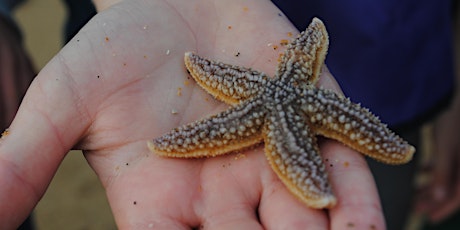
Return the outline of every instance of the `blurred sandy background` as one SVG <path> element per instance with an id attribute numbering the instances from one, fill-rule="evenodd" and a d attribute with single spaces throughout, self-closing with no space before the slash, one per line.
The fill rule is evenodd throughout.
<path id="1" fill-rule="evenodd" d="M 59 229 L 76 230 L 107 229 L 116 229 L 116 227 L 103 189 L 94 173 L 88 165 L 80 151 L 73 151 L 68 154 L 53 180 L 45 195 L 36 208 L 34 213 L 35 221 L 38 230 L 50 230 Z M 65 18 L 66 10 L 61 0 L 29 0 L 24 4 L 15 12 L 15 16 L 23 32 L 26 45 L 37 70 L 41 69 L 58 51 L 62 45 L 62 41 L 63 35 L 62 31 Z"/>

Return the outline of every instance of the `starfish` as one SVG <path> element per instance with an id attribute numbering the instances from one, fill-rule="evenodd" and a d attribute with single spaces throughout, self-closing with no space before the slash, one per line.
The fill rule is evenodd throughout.
<path id="1" fill-rule="evenodd" d="M 262 142 L 265 144 L 265 155 L 274 171 L 290 192 L 311 208 L 331 208 L 337 203 L 329 183 L 325 165 L 321 157 L 317 143 L 317 135 L 335 139 L 365 155 L 387 164 L 401 164 L 410 161 L 416 149 L 392 131 L 367 109 L 332 91 L 316 87 L 326 55 L 329 41 L 326 29 L 321 20 L 314 18 L 308 28 L 289 44 L 280 59 L 276 73 L 273 79 L 260 71 L 209 60 L 189 52 L 185 54 L 185 64 L 190 74 L 200 86 L 216 98 L 231 105 L 229 109 L 220 113 L 175 129 L 164 135 L 148 142 L 149 149 L 160 156 L 182 158 L 194 158 L 216 156 L 247 148 Z"/>

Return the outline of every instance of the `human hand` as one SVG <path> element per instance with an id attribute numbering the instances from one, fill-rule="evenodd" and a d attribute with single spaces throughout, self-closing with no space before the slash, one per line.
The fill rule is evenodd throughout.
<path id="1" fill-rule="evenodd" d="M 35 75 L 29 59 L 25 51 L 22 46 L 20 37 L 13 29 L 3 18 L 0 18 L 0 99 L 0 129 L 4 129 L 13 119 L 19 106 L 21 99 L 25 93 L 30 83 Z"/>
<path id="2" fill-rule="evenodd" d="M 339 203 L 329 211 L 310 209 L 293 197 L 273 173 L 260 148 L 250 150 L 241 155 L 228 155 L 214 158 L 190 160 L 163 158 L 149 152 L 146 142 L 178 126 L 223 110 L 226 106 L 212 99 L 188 77 L 183 64 L 183 54 L 187 51 L 195 51 L 201 55 L 226 62 L 254 68 L 269 73 L 274 73 L 279 51 L 266 44 L 276 44 L 290 32 L 295 31 L 285 17 L 268 1 L 153 1 L 140 1 L 132 0 L 107 5 L 41 72 L 29 90 L 19 112 L 10 128 L 10 134 L 0 142 L 0 183 L 10 185 L 0 191 L 0 223 L 5 227 L 15 226 L 27 215 L 43 194 L 53 175 L 68 150 L 74 146 L 83 150 L 89 163 L 99 177 L 105 189 L 118 226 L 122 229 L 130 228 L 187 229 L 200 226 L 206 229 L 305 229 L 342 229 L 346 227 L 384 229 L 383 218 L 375 186 L 370 172 L 362 156 L 334 141 L 324 140 L 321 146 L 323 157 L 331 161 L 328 170 L 332 186 Z M 331 76 L 325 73 L 321 81 L 324 87 L 333 87 Z"/>
<path id="3" fill-rule="evenodd" d="M 433 140 L 434 138 L 434 147 L 431 159 L 428 165 L 424 166 L 430 177 L 428 183 L 419 189 L 416 205 L 416 210 L 421 213 L 425 213 L 432 222 L 439 222 L 447 218 L 460 208 L 460 183 L 459 179 L 460 173 L 460 143 L 458 139 L 460 127 L 460 96 L 456 95 L 450 108 L 439 116 L 434 123 Z"/>

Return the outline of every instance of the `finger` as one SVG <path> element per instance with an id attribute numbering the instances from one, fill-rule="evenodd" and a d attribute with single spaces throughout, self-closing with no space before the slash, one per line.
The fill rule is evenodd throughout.
<path id="1" fill-rule="evenodd" d="M 264 181 L 264 189 L 261 198 L 261 202 L 259 208 L 260 219 L 265 229 L 316 229 L 320 230 L 329 228 L 328 219 L 325 211 L 308 208 L 304 203 L 297 199 L 291 194 L 288 191 L 282 182 L 278 179 L 274 173 L 270 173 Z"/>
<path id="2" fill-rule="evenodd" d="M 119 165 L 113 165 L 120 160 L 109 160 L 104 167 L 114 169 L 116 174 L 110 176 L 107 180 L 103 182 L 111 208 L 119 229 L 188 229 L 199 226 L 198 218 L 191 211 L 193 198 L 197 198 L 197 192 L 199 192 L 199 186 L 195 183 L 197 176 L 196 170 L 199 166 L 196 161 L 176 159 L 168 159 L 145 155 L 141 160 L 134 158 L 130 161 Z M 120 154 L 112 152 L 111 156 Z M 138 151 L 142 151 L 140 146 Z"/>
<path id="3" fill-rule="evenodd" d="M 385 229 L 385 223 L 383 213 L 375 183 L 371 173 L 363 157 L 358 153 L 335 142 L 326 141 L 326 145 L 322 146 L 323 157 L 327 160 L 330 174 L 329 176 L 336 196 L 338 200 L 338 204 L 334 208 L 330 210 L 331 229 L 341 229 L 353 227 L 368 229 Z M 325 88 L 333 90 L 343 95 L 343 92 L 325 64 L 322 71 L 322 76 L 319 81 L 318 84 Z"/>
<path id="4" fill-rule="evenodd" d="M 0 179 L 0 184 L 9 184 L 9 190 L 0 190 L 0 203 L 8 203 L 17 208 L 9 209 L 3 206 L 0 207 L 0 219 L 9 223 L 18 224 L 17 220 L 25 217 L 42 196 L 65 154 L 77 140 L 87 122 L 74 105 L 78 104 L 68 86 L 65 82 L 59 82 L 52 80 L 57 75 L 61 76 L 66 75 L 58 68 L 60 64 L 55 62 L 47 67 L 29 89 L 18 113 L 9 129 L 9 134 L 0 141 L 0 167 L 2 171 Z"/>
<path id="5" fill-rule="evenodd" d="M 356 152 L 334 141 L 325 140 L 321 148 L 324 159 L 327 165 L 333 190 L 338 202 L 336 206 L 330 210 L 331 229 L 346 229 L 352 227 L 358 229 L 385 229 L 385 224 L 382 210 L 379 199 L 377 190 L 371 173 L 363 157 Z"/>
<path id="6" fill-rule="evenodd" d="M 206 164 L 202 170 L 204 172 L 201 176 L 202 180 L 201 191 L 202 202 L 198 202 L 195 207 L 197 214 L 201 217 L 202 221 L 201 227 L 204 229 L 262 229 L 257 216 L 256 209 L 259 199 L 260 183 L 254 166 L 261 160 L 265 160 L 260 154 L 259 148 L 257 154 L 251 151 L 242 156 L 230 155 L 223 157 L 208 159 Z"/>
<path id="7" fill-rule="evenodd" d="M 54 154 L 55 148 L 57 141 L 53 135 L 54 130 L 49 125 L 45 119 L 38 114 L 33 118 L 26 118 L 20 114 L 15 120 L 0 144 L 0 169 L 2 170 L 0 180 L 0 184 L 8 185 L 8 190 L 0 190 L 0 202 L 10 204 L 12 208 L 0 207 L 0 216 L 1 222 L 12 224 L 11 226 L 18 225 L 23 218 L 27 215 L 43 194 L 62 157 Z M 17 127 L 19 123 L 21 126 Z"/>
<path id="8" fill-rule="evenodd" d="M 117 166 L 117 175 L 112 177 L 110 183 L 106 183 L 107 194 L 118 226 L 123 229 L 158 227 L 158 229 L 183 229 L 197 228 L 204 229 L 261 229 L 255 212 L 259 199 L 259 192 L 256 173 L 251 160 L 255 154 L 249 154 L 240 159 L 235 159 L 235 155 L 222 156 L 217 158 L 201 159 L 173 159 L 154 156 L 146 157 L 136 163 L 121 166 Z M 144 179 L 148 177 L 148 182 Z"/>

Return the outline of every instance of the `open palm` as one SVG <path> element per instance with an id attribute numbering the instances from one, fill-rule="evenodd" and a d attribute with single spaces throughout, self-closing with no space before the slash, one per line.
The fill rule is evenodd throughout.
<path id="1" fill-rule="evenodd" d="M 329 173 L 333 189 L 338 199 L 338 205 L 329 211 L 309 209 L 293 197 L 284 187 L 271 170 L 260 147 L 238 154 L 230 154 L 222 157 L 190 160 L 162 158 L 150 153 L 145 142 L 178 126 L 223 110 L 227 107 L 207 94 L 189 78 L 183 64 L 183 54 L 188 50 L 229 63 L 252 67 L 270 74 L 274 72 L 280 50 L 276 48 L 280 40 L 295 30 L 277 8 L 266 1 L 121 1 L 100 12 L 75 37 L 40 73 L 30 88 L 9 131 L 0 143 L 0 183 L 10 185 L 0 189 L 0 226 L 10 227 L 19 224 L 42 196 L 54 173 L 67 152 L 73 147 L 83 150 L 88 161 L 103 183 L 118 226 L 123 229 L 151 228 L 158 229 L 189 229 L 195 227 L 210 229 L 306 229 L 343 228 L 347 226 L 382 229 L 384 225 L 379 203 L 372 177 L 362 157 L 348 148 L 329 140 L 323 140 L 322 147 L 323 157 L 330 160 Z M 333 87 L 330 76 L 323 76 L 322 84 L 326 87 Z"/>

